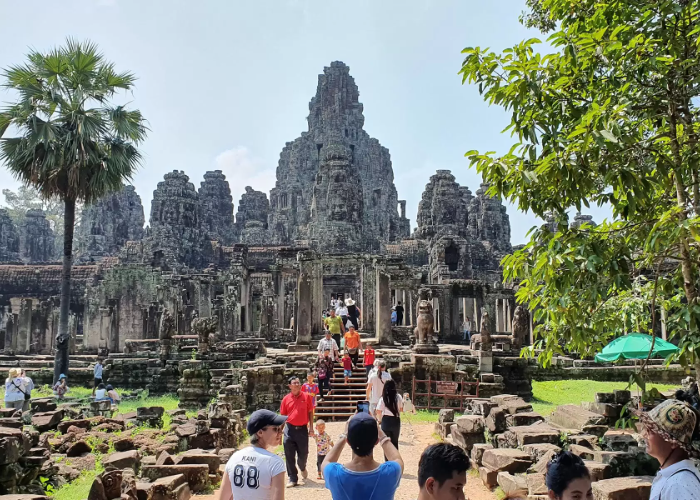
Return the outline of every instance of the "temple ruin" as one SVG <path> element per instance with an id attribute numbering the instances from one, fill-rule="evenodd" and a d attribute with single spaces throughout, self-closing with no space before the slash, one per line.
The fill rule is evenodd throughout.
<path id="1" fill-rule="evenodd" d="M 71 320 L 72 354 L 109 355 L 106 366 L 109 379 L 128 387 L 148 387 L 153 392 L 176 392 L 207 402 L 210 391 L 222 391 L 243 407 L 275 406 L 285 388 L 279 374 L 307 364 L 322 333 L 321 315 L 333 296 L 354 299 L 361 311 L 360 327 L 363 337 L 379 346 L 395 377 L 408 387 L 414 379 L 480 381 L 482 396 L 506 391 L 529 398 L 530 385 L 517 349 L 530 340 L 518 315 L 519 338 L 513 338 L 514 290 L 502 284 L 501 259 L 511 251 L 509 219 L 504 206 L 483 184 L 474 192 L 458 184 L 449 170 L 439 170 L 430 177 L 419 204 L 415 230 L 405 216 L 406 202 L 398 198 L 390 152 L 366 132 L 358 88 L 345 63 L 334 62 L 319 76 L 317 90 L 309 105 L 308 130 L 282 148 L 274 187 L 268 195 L 247 186 L 235 213 L 229 181 L 221 171 L 206 172 L 201 180 L 180 171 L 167 173 L 155 189 L 147 228 L 140 197 L 130 185 L 86 208 L 76 232 L 76 264 L 73 269 Z M 50 247 L 54 237 L 42 213 L 27 213 L 25 227 L 17 228 L 0 209 L 0 347 L 8 358 L 31 354 L 51 355 L 57 327 L 61 268 Z M 474 334 L 486 323 L 493 347 L 486 352 L 479 344 L 462 345 L 462 321 L 469 316 Z M 419 314 L 430 309 L 430 346 L 417 349 L 423 338 L 416 333 Z M 405 309 L 404 324 L 392 326 L 390 309 L 400 301 Z M 223 375 L 234 366 L 243 373 Z"/>

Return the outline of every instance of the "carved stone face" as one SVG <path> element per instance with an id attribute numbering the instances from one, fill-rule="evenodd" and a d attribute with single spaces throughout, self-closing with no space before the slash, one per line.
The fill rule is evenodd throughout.
<path id="1" fill-rule="evenodd" d="M 344 221 L 349 219 L 349 216 L 347 206 L 344 200 L 339 198 L 334 198 L 331 204 L 330 219 L 334 221 Z"/>

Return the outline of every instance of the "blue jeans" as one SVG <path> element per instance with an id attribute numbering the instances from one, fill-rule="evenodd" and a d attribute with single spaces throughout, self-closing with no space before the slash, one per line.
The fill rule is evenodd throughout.
<path id="1" fill-rule="evenodd" d="M 467 330 L 465 330 L 464 333 L 464 340 L 468 341 L 466 342 L 469 343 L 470 343 L 470 340 L 471 336 L 469 331 Z"/>

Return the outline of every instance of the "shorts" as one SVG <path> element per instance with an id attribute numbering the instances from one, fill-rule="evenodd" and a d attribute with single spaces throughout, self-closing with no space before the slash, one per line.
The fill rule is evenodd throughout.
<path id="1" fill-rule="evenodd" d="M 103 382 L 103 379 L 101 378 L 95 378 L 94 381 L 94 387 L 96 387 Z"/>
<path id="2" fill-rule="evenodd" d="M 351 371 L 353 370 L 345 370 L 344 368 L 343 372 L 345 377 L 351 377 L 353 372 Z"/>

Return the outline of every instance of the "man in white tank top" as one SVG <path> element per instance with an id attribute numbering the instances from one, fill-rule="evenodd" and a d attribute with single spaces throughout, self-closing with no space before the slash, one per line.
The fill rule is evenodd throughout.
<path id="1" fill-rule="evenodd" d="M 283 430 L 287 417 L 278 415 L 270 410 L 256 410 L 248 420 L 247 429 L 251 439 L 251 446 L 242 449 L 233 454 L 226 465 L 222 483 L 218 496 L 218 500 L 284 500 L 284 483 L 286 467 L 284 461 L 278 456 L 267 449 L 281 445 Z"/>

